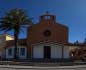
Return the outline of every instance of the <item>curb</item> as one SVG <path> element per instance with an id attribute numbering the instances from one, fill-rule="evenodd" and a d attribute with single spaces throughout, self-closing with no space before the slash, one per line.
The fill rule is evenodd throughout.
<path id="1" fill-rule="evenodd" d="M 82 68 L 86 68 L 86 64 L 84 67 L 83 65 L 77 66 L 64 66 L 52 67 L 42 67 L 30 66 L 23 66 L 25 67 L 19 66 L 6 66 L 0 65 L 0 68 L 4 68 L 17 69 L 75 69 Z"/>

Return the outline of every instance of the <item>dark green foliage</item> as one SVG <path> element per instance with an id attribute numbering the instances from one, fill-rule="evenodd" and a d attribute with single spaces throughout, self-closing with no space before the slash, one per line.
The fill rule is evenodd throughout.
<path id="1" fill-rule="evenodd" d="M 16 60 L 17 56 L 17 48 L 18 40 L 18 36 L 23 27 L 29 26 L 32 25 L 31 17 L 30 19 L 26 14 L 26 13 L 23 9 L 19 9 L 15 8 L 17 9 L 12 9 L 5 14 L 5 16 L 1 17 L 0 22 L 0 31 L 8 32 L 9 31 L 13 30 L 14 32 L 15 48 L 15 52 L 14 57 Z"/>

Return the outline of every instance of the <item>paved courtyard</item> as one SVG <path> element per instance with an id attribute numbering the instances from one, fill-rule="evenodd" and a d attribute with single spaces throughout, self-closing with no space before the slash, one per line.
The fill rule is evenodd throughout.
<path id="1" fill-rule="evenodd" d="M 23 66 L 11 65 L 0 65 L 0 70 L 86 70 L 86 65 L 82 65 L 70 66 L 60 66 L 50 67 L 52 66 L 48 67 L 50 66 L 46 67 L 41 66 L 43 67 L 35 66 Z"/>

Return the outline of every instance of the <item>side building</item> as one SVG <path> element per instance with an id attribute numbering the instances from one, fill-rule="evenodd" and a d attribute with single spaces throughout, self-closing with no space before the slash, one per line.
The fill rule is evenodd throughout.
<path id="1" fill-rule="evenodd" d="M 4 49 L 5 45 L 6 47 L 7 41 L 14 40 L 14 37 L 8 34 L 1 34 L 0 37 L 0 58 L 5 58 L 5 47 Z"/>

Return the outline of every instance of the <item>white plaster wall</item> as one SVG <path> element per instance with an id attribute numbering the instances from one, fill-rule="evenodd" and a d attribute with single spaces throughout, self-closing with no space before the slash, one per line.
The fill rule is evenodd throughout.
<path id="1" fill-rule="evenodd" d="M 51 44 L 51 58 L 54 58 L 52 59 L 57 58 L 61 58 L 62 56 L 62 48 L 61 50 L 62 46 L 57 45 L 53 44 L 52 46 Z"/>
<path id="2" fill-rule="evenodd" d="M 43 52 L 44 54 L 43 50 L 43 46 L 41 45 L 36 45 L 38 46 L 33 46 L 33 58 L 43 58 Z"/>
<path id="3" fill-rule="evenodd" d="M 64 46 L 64 58 L 70 58 L 69 54 L 70 50 L 69 51 L 69 46 Z"/>

